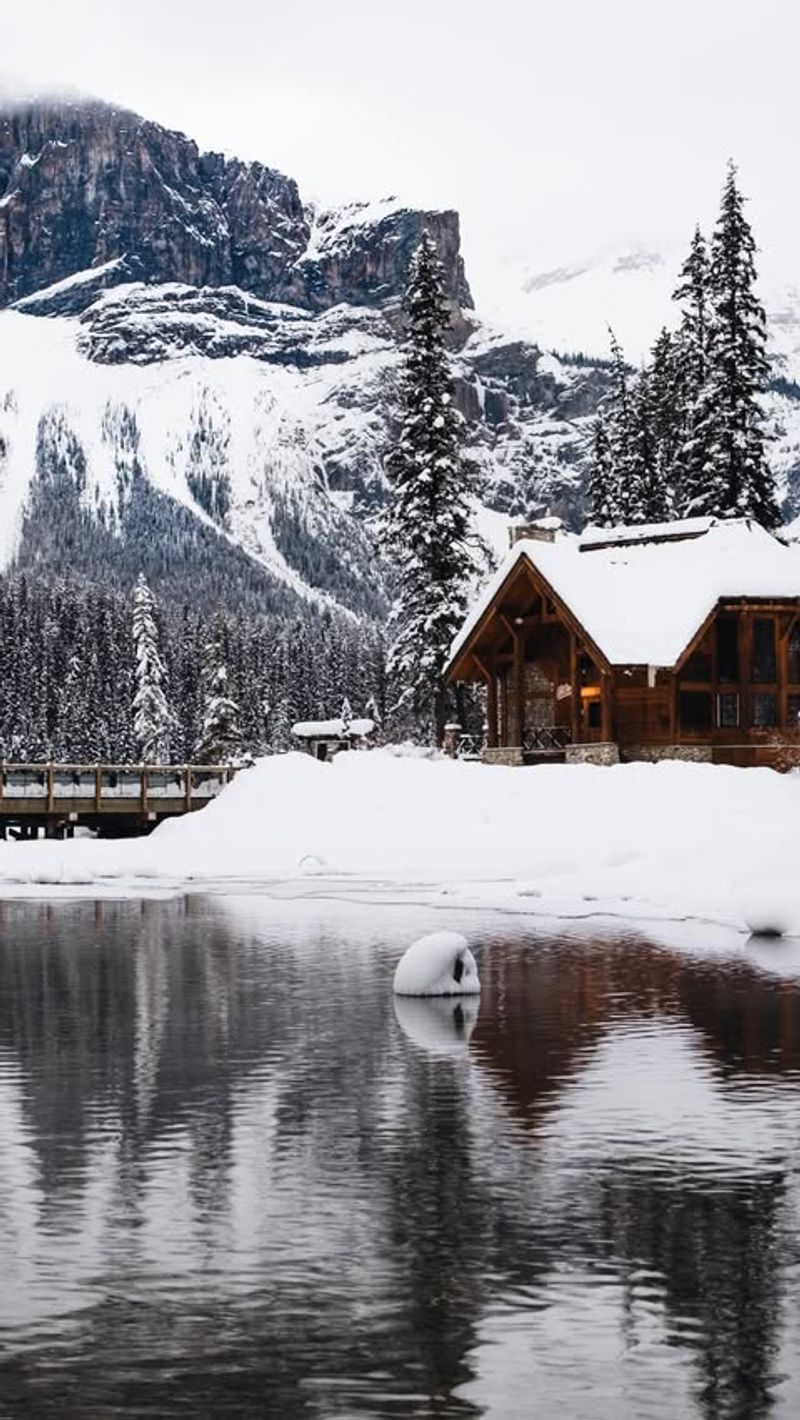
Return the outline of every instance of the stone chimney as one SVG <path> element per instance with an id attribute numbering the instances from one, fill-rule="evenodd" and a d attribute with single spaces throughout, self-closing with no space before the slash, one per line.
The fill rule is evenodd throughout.
<path id="1" fill-rule="evenodd" d="M 529 521 L 518 519 L 511 523 L 508 530 L 509 538 L 509 547 L 513 547 L 518 541 L 525 539 L 536 540 L 546 542 L 555 542 L 557 535 L 563 528 L 562 520 L 557 516 L 548 513 Z"/>

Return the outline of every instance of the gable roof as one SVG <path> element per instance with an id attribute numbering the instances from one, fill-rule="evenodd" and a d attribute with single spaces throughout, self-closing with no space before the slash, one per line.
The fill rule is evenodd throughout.
<path id="1" fill-rule="evenodd" d="M 525 559 L 543 578 L 611 664 L 641 664 L 672 667 L 721 597 L 792 599 L 800 597 L 800 547 L 788 546 L 760 527 L 746 520 L 691 519 L 671 524 L 614 529 L 589 529 L 581 538 L 566 536 L 550 542 L 522 538 L 512 548 L 478 600 L 453 643 L 450 664 L 457 658 L 512 574 Z"/>

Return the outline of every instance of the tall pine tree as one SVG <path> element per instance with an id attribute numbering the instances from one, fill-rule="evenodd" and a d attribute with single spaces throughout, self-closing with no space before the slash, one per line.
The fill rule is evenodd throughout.
<path id="1" fill-rule="evenodd" d="M 444 336 L 449 323 L 442 271 L 433 240 L 426 231 L 412 261 L 406 295 L 407 341 L 401 389 L 401 428 L 397 443 L 385 460 L 392 491 L 385 532 L 388 557 L 396 575 L 396 597 L 390 617 L 391 644 L 388 665 L 393 694 L 395 725 L 428 741 L 441 742 L 445 722 L 452 711 L 449 692 L 442 679 L 453 636 L 464 619 L 473 549 L 470 533 L 469 474 L 461 449 L 463 422 L 454 405 Z"/>
<path id="2" fill-rule="evenodd" d="M 240 707 L 231 692 L 223 626 L 219 620 L 215 624 L 206 650 L 203 680 L 203 703 L 201 728 L 194 755 L 198 763 L 215 764 L 235 763 L 242 755 L 242 733 L 240 723 Z"/>
<path id="3" fill-rule="evenodd" d="M 704 477 L 709 510 L 723 517 L 750 517 L 766 527 L 775 527 L 779 522 L 774 483 L 765 455 L 764 420 L 761 399 L 767 384 L 766 327 L 765 312 L 755 292 L 755 242 L 744 212 L 744 200 L 736 183 L 736 168 L 731 162 L 723 194 L 720 214 L 712 239 L 709 279 L 710 311 L 702 434 L 705 451 Z"/>
<path id="4" fill-rule="evenodd" d="M 144 763 L 168 763 L 170 754 L 170 735 L 174 725 L 174 718 L 169 707 L 164 687 L 166 673 L 159 651 L 154 598 L 142 572 L 135 585 L 133 596 L 133 638 L 135 662 L 134 680 L 135 690 L 133 701 L 134 719 L 134 735 L 139 756 Z"/>
<path id="5" fill-rule="evenodd" d="M 611 451 L 611 445 L 605 419 L 602 413 L 595 418 L 592 428 L 592 443 L 587 492 L 590 521 L 597 527 L 612 527 L 617 520 L 618 500 L 618 481 Z"/>

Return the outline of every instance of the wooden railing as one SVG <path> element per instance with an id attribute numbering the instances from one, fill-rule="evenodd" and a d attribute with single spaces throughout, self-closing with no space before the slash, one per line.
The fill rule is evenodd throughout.
<path id="1" fill-rule="evenodd" d="M 71 817 L 107 814 L 138 814 L 158 817 L 192 811 L 216 796 L 237 771 L 229 766 L 183 765 L 78 764 L 44 763 L 36 764 L 1 762 L 0 767 L 0 815 L 62 816 Z"/>
<path id="2" fill-rule="evenodd" d="M 547 753 L 561 753 L 571 741 L 570 731 L 566 728 L 554 726 L 528 727 L 523 732 L 523 749 L 528 752 Z"/>

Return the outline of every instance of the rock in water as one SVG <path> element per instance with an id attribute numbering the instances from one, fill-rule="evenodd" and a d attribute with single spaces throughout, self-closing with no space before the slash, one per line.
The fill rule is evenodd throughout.
<path id="1" fill-rule="evenodd" d="M 463 936 L 454 932 L 442 931 L 422 936 L 409 947 L 396 968 L 393 984 L 395 994 L 403 996 L 442 996 L 473 995 L 481 992 L 476 962 Z"/>

